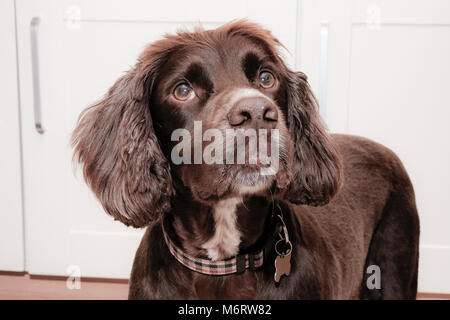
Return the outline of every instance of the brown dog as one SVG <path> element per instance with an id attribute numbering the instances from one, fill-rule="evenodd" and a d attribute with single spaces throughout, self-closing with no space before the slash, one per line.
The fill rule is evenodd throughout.
<path id="1" fill-rule="evenodd" d="M 213 30 L 177 33 L 149 45 L 141 55 L 135 67 L 117 81 L 102 100 L 84 111 L 73 135 L 76 159 L 83 165 L 84 177 L 108 213 L 128 226 L 148 227 L 135 258 L 131 279 L 129 298 L 134 299 L 359 299 L 415 299 L 417 287 L 419 224 L 412 185 L 399 159 L 387 148 L 360 137 L 328 134 L 318 114 L 316 101 L 303 73 L 289 70 L 277 53 L 278 42 L 269 32 L 250 22 L 238 21 Z M 173 141 L 173 133 L 179 128 L 195 137 L 195 121 L 202 122 L 201 134 L 212 128 L 223 134 L 229 129 L 279 130 L 279 168 L 274 175 L 261 175 L 265 163 L 206 163 L 202 161 L 175 163 L 172 155 L 179 141 Z M 379 267 L 382 288 L 367 286 L 368 266 Z M 190 160 L 194 157 L 183 149 L 182 156 Z"/>

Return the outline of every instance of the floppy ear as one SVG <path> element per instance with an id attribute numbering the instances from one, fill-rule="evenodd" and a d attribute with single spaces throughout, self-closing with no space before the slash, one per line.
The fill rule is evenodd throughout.
<path id="1" fill-rule="evenodd" d="M 287 78 L 287 104 L 288 110 L 287 120 L 290 133 L 293 140 L 294 152 L 291 167 L 291 182 L 284 195 L 287 200 L 297 204 L 320 205 L 327 204 L 340 188 L 342 177 L 342 165 L 340 156 L 329 136 L 319 114 L 317 102 L 308 84 L 306 75 L 300 72 L 289 72 Z"/>
<path id="2" fill-rule="evenodd" d="M 174 193 L 171 177 L 169 164 L 162 152 L 154 132 L 149 105 L 149 100 L 156 71 L 154 63 L 143 64 L 141 60 L 135 67 L 117 81 L 101 101 L 83 111 L 79 118 L 77 126 L 72 136 L 72 144 L 74 148 L 74 159 L 81 163 L 85 180 L 98 198 L 106 212 L 124 224 L 136 227 L 141 227 L 148 224 L 170 208 L 170 198 Z"/>

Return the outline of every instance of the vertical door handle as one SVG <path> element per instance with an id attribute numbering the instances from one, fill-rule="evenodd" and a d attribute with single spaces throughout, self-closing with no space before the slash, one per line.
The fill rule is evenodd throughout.
<path id="1" fill-rule="evenodd" d="M 40 17 L 33 17 L 30 24 L 31 44 L 32 73 L 33 95 L 34 120 L 35 124 L 35 128 L 39 134 L 44 134 L 44 129 L 42 124 L 41 113 L 41 102 L 40 83 L 39 60 L 39 54 L 38 37 L 40 21 Z"/>

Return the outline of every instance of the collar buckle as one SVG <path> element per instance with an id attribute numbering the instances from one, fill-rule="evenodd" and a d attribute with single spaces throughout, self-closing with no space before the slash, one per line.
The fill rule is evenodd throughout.
<path id="1" fill-rule="evenodd" d="M 246 269 L 246 254 L 240 254 L 236 256 L 236 273 L 239 274 L 243 273 Z M 248 257 L 252 256 L 254 255 L 249 254 Z"/>

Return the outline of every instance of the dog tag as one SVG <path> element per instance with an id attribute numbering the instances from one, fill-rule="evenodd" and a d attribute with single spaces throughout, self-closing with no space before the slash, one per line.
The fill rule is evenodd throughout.
<path id="1" fill-rule="evenodd" d="M 291 250 L 289 250 L 287 254 L 282 255 L 278 255 L 275 260 L 275 274 L 274 278 L 276 283 L 279 283 L 281 276 L 286 275 L 284 276 L 289 276 L 291 269 L 291 262 L 290 264 L 291 256 Z"/>
<path id="2" fill-rule="evenodd" d="M 274 263 L 275 265 L 275 272 L 274 276 L 275 284 L 278 285 L 282 276 L 289 276 L 291 270 L 291 266 L 290 259 L 291 261 L 292 244 L 289 240 L 289 236 L 288 233 L 287 228 L 281 215 L 277 215 L 281 221 L 281 226 L 282 228 L 279 234 L 280 238 L 282 238 L 275 243 L 275 251 L 277 255 Z"/>

